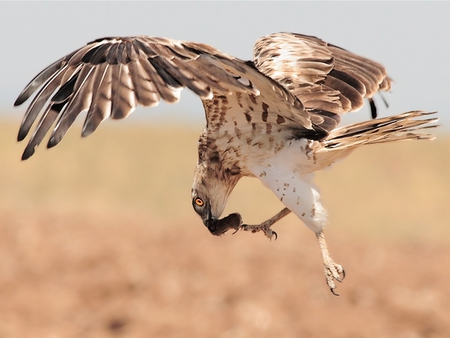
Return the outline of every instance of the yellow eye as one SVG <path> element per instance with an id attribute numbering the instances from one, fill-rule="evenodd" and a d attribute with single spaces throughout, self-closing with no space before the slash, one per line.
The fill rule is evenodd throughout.
<path id="1" fill-rule="evenodd" d="M 201 198 L 197 197 L 194 201 L 196 205 L 202 207 L 204 204 L 204 202 Z"/>

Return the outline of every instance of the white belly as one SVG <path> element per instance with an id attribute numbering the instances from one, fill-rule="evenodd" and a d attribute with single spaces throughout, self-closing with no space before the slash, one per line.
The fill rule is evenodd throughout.
<path id="1" fill-rule="evenodd" d="M 322 206 L 320 202 L 320 196 L 313 182 L 313 173 L 311 169 L 315 166 L 315 160 L 307 150 L 308 141 L 304 139 L 289 141 L 283 149 L 271 154 L 264 159 L 259 159 L 258 163 L 249 163 L 248 167 L 254 176 L 258 178 L 269 188 L 274 192 L 281 202 L 300 218 L 308 227 L 317 233 L 326 225 L 326 211 Z"/>

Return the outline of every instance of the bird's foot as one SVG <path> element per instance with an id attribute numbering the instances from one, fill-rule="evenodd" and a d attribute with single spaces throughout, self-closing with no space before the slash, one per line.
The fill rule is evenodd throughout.
<path id="1" fill-rule="evenodd" d="M 272 240 L 274 236 L 276 241 L 277 237 L 277 233 L 274 231 L 270 229 L 270 228 L 272 224 L 270 224 L 266 221 L 258 225 L 252 225 L 242 224 L 239 228 L 245 231 L 250 231 L 254 233 L 261 231 L 265 234 L 265 236 Z"/>
<path id="2" fill-rule="evenodd" d="M 331 260 L 327 263 L 324 262 L 324 268 L 325 272 L 326 282 L 331 292 L 336 296 L 340 296 L 334 290 L 336 287 L 335 281 L 340 282 L 345 278 L 345 272 L 343 268 L 340 264 L 338 264 Z"/>
<path id="3" fill-rule="evenodd" d="M 318 232 L 320 233 L 316 233 L 316 234 L 321 250 L 324 266 L 324 270 L 327 284 L 333 294 L 337 296 L 339 295 L 334 290 L 336 287 L 335 281 L 340 282 L 345 278 L 345 272 L 343 268 L 340 264 L 335 263 L 332 259 L 329 254 L 324 236 L 323 231 Z"/>
<path id="4" fill-rule="evenodd" d="M 291 212 L 288 208 L 284 208 L 278 213 L 274 216 L 266 221 L 258 225 L 250 225 L 244 224 L 240 225 L 239 229 L 241 229 L 245 231 L 250 231 L 254 233 L 261 231 L 271 240 L 274 236 L 276 241 L 277 237 L 277 233 L 269 228 L 276 222 Z"/>

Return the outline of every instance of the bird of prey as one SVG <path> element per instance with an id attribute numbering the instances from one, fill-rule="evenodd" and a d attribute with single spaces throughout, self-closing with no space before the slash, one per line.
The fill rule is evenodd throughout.
<path id="1" fill-rule="evenodd" d="M 192 206 L 212 234 L 220 235 L 231 229 L 256 232 L 262 231 L 269 239 L 277 235 L 270 227 L 279 219 L 292 212 L 316 234 L 322 254 L 327 285 L 334 294 L 337 281 L 341 281 L 345 275 L 342 266 L 334 262 L 328 251 L 323 232 L 327 217 L 317 189 L 313 181 L 313 172 L 329 166 L 363 145 L 414 139 L 434 139 L 424 129 L 434 126 L 435 118 L 425 111 L 412 111 L 390 117 L 376 118 L 338 128 L 341 114 L 357 110 L 363 106 L 365 98 L 369 100 L 373 117 L 377 115 L 372 98 L 377 92 L 390 90 L 391 81 L 382 65 L 311 36 L 282 32 L 261 37 L 254 45 L 253 60 L 245 61 L 223 53 L 205 44 L 146 36 L 101 38 L 93 41 L 56 61 L 38 74 L 22 91 L 15 102 L 16 106 L 23 103 L 38 89 L 25 114 L 18 135 L 19 142 L 25 138 L 35 123 L 35 127 L 23 154 L 23 159 L 30 158 L 46 134 L 50 134 L 46 147 L 53 147 L 60 142 L 81 111 L 87 111 L 81 136 L 89 136 L 106 118 L 119 119 L 127 117 L 137 105 L 156 106 L 161 99 L 170 103 L 178 101 L 182 90 L 185 86 L 201 98 L 205 110 L 206 124 L 198 143 L 198 160 L 192 185 Z M 242 176 L 257 177 L 274 193 L 286 207 L 273 217 L 258 225 L 243 224 L 241 216 L 237 212 L 220 219 L 228 197 Z"/>

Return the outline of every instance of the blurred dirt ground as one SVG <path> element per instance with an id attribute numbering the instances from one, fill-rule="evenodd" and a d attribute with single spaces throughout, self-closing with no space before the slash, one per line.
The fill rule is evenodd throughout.
<path id="1" fill-rule="evenodd" d="M 271 242 L 261 234 L 239 233 L 218 238 L 211 236 L 201 224 L 167 224 L 153 228 L 151 220 L 138 217 L 95 215 L 53 215 L 45 213 L 18 218 L 14 215 L 2 215 L 0 233 L 0 337 L 311 337 L 450 337 L 450 271 L 448 267 L 449 247 L 430 243 L 377 242 L 353 238 L 333 232 L 328 237 L 331 255 L 346 268 L 346 280 L 338 287 L 339 297 L 332 296 L 324 282 L 319 249 L 313 234 L 299 227 L 282 226 L 277 228 L 279 239 Z"/>
<path id="2" fill-rule="evenodd" d="M 35 157 L 25 163 L 18 160 L 24 145 L 12 142 L 17 126 L 3 124 L 0 128 L 1 155 L 0 182 L 0 338 L 119 337 L 211 337 L 227 338 L 268 337 L 330 337 L 345 338 L 382 337 L 418 338 L 423 337 L 450 337 L 450 177 L 450 140 L 446 138 L 431 142 L 411 142 L 362 150 L 317 178 L 331 223 L 326 233 L 331 256 L 346 269 L 347 277 L 338 287 L 339 297 L 333 296 L 326 287 L 319 248 L 314 235 L 290 214 L 274 227 L 280 238 L 270 241 L 262 235 L 240 232 L 217 237 L 210 235 L 191 208 L 189 193 L 196 156 L 197 131 L 184 133 L 182 128 L 174 130 L 122 127 L 104 127 L 88 139 L 80 140 L 77 133 L 69 133 L 61 145 L 50 151 L 39 150 Z M 281 204 L 254 179 L 238 185 L 231 198 L 226 213 L 240 211 L 248 223 L 265 220 L 281 209 Z"/>

